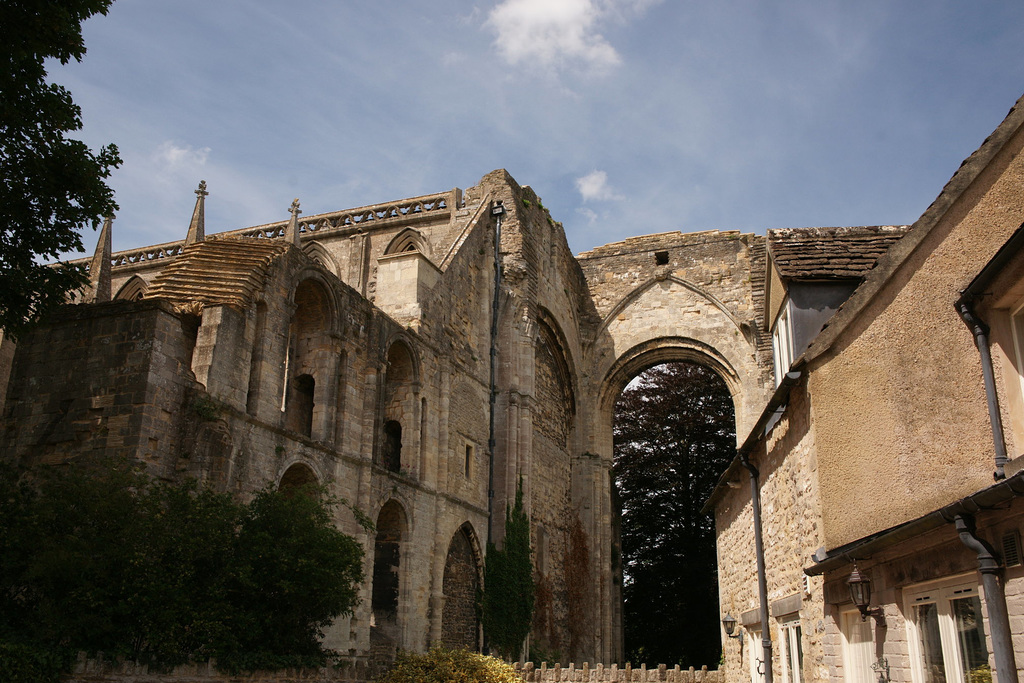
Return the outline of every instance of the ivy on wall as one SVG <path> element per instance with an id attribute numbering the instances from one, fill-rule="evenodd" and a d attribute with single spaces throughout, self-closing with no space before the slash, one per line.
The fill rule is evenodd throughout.
<path id="1" fill-rule="evenodd" d="M 482 598 L 482 617 L 485 633 L 492 648 L 508 661 L 517 657 L 530 629 L 533 616 L 535 597 L 531 556 L 529 519 L 523 508 L 523 492 L 521 479 L 517 488 L 514 507 L 506 511 L 505 536 L 503 547 L 499 549 L 492 543 L 488 543 L 485 565 L 485 583 Z"/>

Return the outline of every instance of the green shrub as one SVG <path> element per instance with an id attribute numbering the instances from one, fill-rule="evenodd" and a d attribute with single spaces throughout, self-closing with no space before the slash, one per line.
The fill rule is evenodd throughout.
<path id="1" fill-rule="evenodd" d="M 0 641 L 40 648 L 105 653 L 162 668 L 213 658 L 230 670 L 324 664 L 332 653 L 321 648 L 322 631 L 340 614 L 350 613 L 357 601 L 357 586 L 362 580 L 362 548 L 333 525 L 335 500 L 316 487 L 288 495 L 269 487 L 257 493 L 247 506 L 191 481 L 180 483 L 155 482 L 126 464 L 103 463 L 18 471 L 0 463 Z"/>
<path id="2" fill-rule="evenodd" d="M 6 683 L 59 683 L 61 671 L 66 669 L 69 663 L 68 658 L 59 652 L 36 647 L 0 642 L 0 679 Z"/>
<path id="3" fill-rule="evenodd" d="M 377 683 L 521 683 L 522 679 L 516 673 L 512 666 L 498 659 L 461 649 L 450 649 L 438 647 L 425 654 L 400 653 L 393 668 L 382 677 L 377 679 Z"/>

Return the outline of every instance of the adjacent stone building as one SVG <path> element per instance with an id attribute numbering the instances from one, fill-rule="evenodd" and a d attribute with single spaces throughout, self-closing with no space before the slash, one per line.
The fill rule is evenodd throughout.
<path id="1" fill-rule="evenodd" d="M 326 645 L 358 657 L 439 643 L 477 647 L 481 637 L 474 604 L 489 532 L 500 543 L 506 507 L 521 480 L 531 524 L 538 598 L 532 643 L 565 661 L 616 662 L 621 656 L 620 586 L 611 492 L 612 405 L 626 383 L 645 368 L 669 360 L 693 360 L 714 367 L 734 393 L 739 428 L 750 429 L 770 391 L 771 357 L 763 319 L 764 238 L 735 232 L 665 233 L 626 240 L 573 257 L 562 231 L 533 192 L 499 169 L 469 188 L 302 218 L 296 202 L 287 221 L 206 235 L 206 187 L 201 185 L 185 240 L 110 254 L 110 221 L 101 234 L 85 303 L 66 307 L 7 350 L 12 360 L 0 442 L 1 456 L 33 465 L 101 455 L 137 460 L 160 479 L 190 477 L 244 497 L 269 483 L 287 488 L 315 480 L 358 507 L 377 524 L 367 535 L 347 508 L 339 511 L 338 526 L 363 542 L 367 579 L 356 614 L 333 626 Z M 493 500 L 488 496 L 493 443 Z"/>
<path id="2" fill-rule="evenodd" d="M 1024 513 L 1024 389 L 1024 326 L 1021 321 L 1024 295 L 1024 99 L 962 167 L 913 226 L 845 231 L 769 231 L 765 334 L 771 333 L 778 364 L 774 392 L 751 429 L 742 434 L 737 456 L 708 503 L 716 518 L 725 668 L 728 680 L 764 681 L 768 671 L 782 681 L 1016 681 L 1024 656 L 1024 581 L 1020 539 Z"/>

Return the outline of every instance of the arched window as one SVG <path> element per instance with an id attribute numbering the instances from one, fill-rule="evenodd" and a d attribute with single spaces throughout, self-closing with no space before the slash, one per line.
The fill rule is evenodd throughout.
<path id="1" fill-rule="evenodd" d="M 317 398 L 318 380 L 327 380 L 323 375 L 333 355 L 333 346 L 330 334 L 333 308 L 328 292 L 323 285 L 312 278 L 301 282 L 296 289 L 294 298 L 295 308 L 290 330 L 283 405 L 285 428 L 311 438 L 323 439 L 324 405 L 317 405 L 322 400 Z"/>
<path id="2" fill-rule="evenodd" d="M 401 546 L 406 534 L 406 518 L 404 509 L 392 499 L 383 506 L 377 518 L 374 548 L 374 557 L 371 605 L 374 620 L 371 632 L 371 642 L 399 644 L 400 570 Z"/>
<path id="3" fill-rule="evenodd" d="M 382 464 L 388 471 L 397 472 L 401 469 L 402 429 L 400 422 L 393 420 L 385 421 L 384 428 L 384 441 L 382 457 Z"/>
<path id="4" fill-rule="evenodd" d="M 383 439 L 379 454 L 380 464 L 390 471 L 398 472 L 402 468 L 403 426 L 409 427 L 405 436 L 411 440 L 406 457 L 405 468 L 410 474 L 416 470 L 415 451 L 418 438 L 416 413 L 418 402 L 414 394 L 415 370 L 412 352 L 405 342 L 399 340 L 393 343 L 388 351 L 384 388 Z"/>
<path id="5" fill-rule="evenodd" d="M 480 587 L 480 559 L 472 528 L 467 522 L 456 532 L 451 541 L 446 559 L 443 580 L 444 603 L 442 617 L 442 643 L 445 647 L 477 650 L 479 646 L 479 622 L 477 614 L 477 593 Z"/>
<path id="6" fill-rule="evenodd" d="M 296 492 L 307 486 L 318 484 L 317 476 L 309 466 L 302 463 L 295 463 L 289 467 L 282 476 L 278 487 L 279 491 L 290 493 Z"/>
<path id="7" fill-rule="evenodd" d="M 311 438 L 314 405 L 315 381 L 311 375 L 305 374 L 295 377 L 289 384 L 286 405 L 286 428 L 298 433 Z"/>
<path id="8" fill-rule="evenodd" d="M 147 282 L 137 275 L 133 275 L 118 291 L 114 297 L 115 300 L 122 300 L 137 301 L 142 299 L 148 288 Z"/>
<path id="9" fill-rule="evenodd" d="M 415 230 L 409 228 L 397 234 L 385 249 L 385 255 L 396 254 L 410 252 L 418 252 L 427 257 L 426 245 L 421 234 Z"/>

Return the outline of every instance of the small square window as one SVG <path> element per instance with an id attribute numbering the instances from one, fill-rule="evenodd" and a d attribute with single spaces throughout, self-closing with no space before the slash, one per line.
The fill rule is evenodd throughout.
<path id="1" fill-rule="evenodd" d="M 667 265 L 669 262 L 669 251 L 658 251 L 654 253 L 655 257 L 655 261 L 656 265 Z"/>

